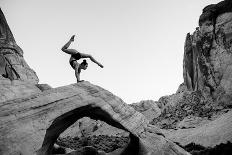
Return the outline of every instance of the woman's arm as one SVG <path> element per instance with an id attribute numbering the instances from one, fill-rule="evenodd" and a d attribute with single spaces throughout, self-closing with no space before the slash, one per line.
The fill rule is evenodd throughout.
<path id="1" fill-rule="evenodd" d="M 74 49 L 68 49 L 68 48 L 70 45 L 74 40 L 75 35 L 73 35 L 70 39 L 61 49 L 62 51 L 68 54 L 74 54 L 78 53 L 78 51 Z"/>

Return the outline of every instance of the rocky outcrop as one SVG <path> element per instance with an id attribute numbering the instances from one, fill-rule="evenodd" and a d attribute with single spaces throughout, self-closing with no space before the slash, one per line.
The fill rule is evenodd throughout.
<path id="1" fill-rule="evenodd" d="M 37 76 L 35 72 L 30 68 L 26 62 L 23 57 L 23 52 L 21 48 L 17 45 L 5 18 L 3 13 L 0 8 L 0 102 L 3 102 L 7 100 L 12 99 L 28 96 L 29 95 L 36 94 L 41 92 L 38 87 L 35 86 L 38 82 L 39 81 Z"/>
<path id="2" fill-rule="evenodd" d="M 158 103 L 164 107 L 162 111 L 161 115 L 153 120 L 151 123 L 156 125 L 163 129 L 176 129 L 181 127 L 184 121 L 186 121 L 193 118 L 206 117 L 211 117 L 216 113 L 217 109 L 208 98 L 204 98 L 204 97 L 200 91 L 196 92 L 185 92 L 168 96 L 161 97 L 158 102 Z M 201 121 L 202 119 L 198 120 Z"/>
<path id="3" fill-rule="evenodd" d="M 210 21 L 215 24 L 216 22 L 217 17 L 221 14 L 228 12 L 231 12 L 232 4 L 230 0 L 226 0 L 222 1 L 217 4 L 213 4 L 206 6 L 203 10 L 203 12 L 200 16 L 199 21 L 199 26 L 205 25 L 204 24 L 205 22 Z"/>
<path id="4" fill-rule="evenodd" d="M 42 91 L 44 91 L 52 89 L 52 87 L 50 85 L 46 84 L 36 84 L 37 87 Z"/>
<path id="5" fill-rule="evenodd" d="M 230 154 L 231 151 L 232 153 L 232 144 L 231 142 L 227 142 L 226 144 L 223 143 L 214 147 L 204 147 L 200 145 L 192 143 L 185 146 L 183 148 L 187 150 L 192 154 L 203 155 L 220 155 L 218 154 L 225 155 Z"/>
<path id="6" fill-rule="evenodd" d="M 0 77 L 0 102 L 2 102 L 13 99 L 26 97 L 29 96 L 40 93 L 42 91 L 39 88 L 34 85 L 30 83 L 25 82 L 20 80 L 15 80 L 11 81 L 7 79 L 1 79 Z"/>
<path id="7" fill-rule="evenodd" d="M 192 127 L 183 129 L 175 130 L 163 130 L 163 131 L 168 138 L 183 145 L 183 146 L 192 143 L 199 144 L 205 147 L 213 147 L 222 143 L 231 142 L 232 140 L 232 129 L 231 131 L 232 125 L 232 118 L 231 120 L 232 115 L 232 111 L 230 111 L 225 114 L 222 115 L 216 119 L 212 121 L 208 121 L 208 123 L 206 123 Z M 192 122 L 189 122 L 192 126 L 196 121 Z"/>
<path id="8" fill-rule="evenodd" d="M 137 154 L 141 155 L 148 154 L 179 154 L 188 154 L 188 153 L 164 137 L 160 131 L 155 127 L 149 124 L 147 119 L 142 115 L 126 104 L 122 100 L 111 93 L 99 87 L 86 82 L 85 82 L 48 90 L 38 94 L 27 97 L 4 102 L 0 102 L 1 109 L 0 118 L 0 150 L 1 154 L 17 154 L 30 155 L 34 154 L 41 155 L 45 155 L 50 154 L 54 144 L 59 135 L 80 118 L 87 116 L 93 119 L 99 119 L 111 125 L 124 130 L 130 133 L 130 142 L 126 148 L 116 153 L 117 154 Z"/>
<path id="9" fill-rule="evenodd" d="M 216 98 L 223 96 L 227 96 L 232 94 L 232 78 L 231 74 L 232 72 L 231 68 L 232 56 L 232 27 L 231 29 L 232 21 L 232 1 L 226 0 L 217 4 L 211 5 L 204 8 L 199 20 L 199 26 L 194 33 L 190 35 L 188 32 L 185 43 L 185 48 L 183 66 L 183 70 L 184 82 L 188 89 L 188 90 L 193 91 L 200 90 L 209 94 Z"/>
<path id="10" fill-rule="evenodd" d="M 0 79 L 5 78 L 11 80 L 19 80 L 35 84 L 39 81 L 37 76 L 35 72 L 30 68 L 26 62 L 23 57 L 23 52 L 21 48 L 17 45 L 12 33 L 8 25 L 3 13 L 0 8 Z"/>
<path id="11" fill-rule="evenodd" d="M 231 100 L 232 96 L 232 62 L 232 0 L 226 0 L 216 4 L 210 5 L 204 8 L 199 20 L 199 26 L 193 34 L 188 33 L 186 37 L 184 49 L 183 71 L 184 83 L 180 85 L 176 93 L 174 94 L 161 97 L 157 103 L 161 110 L 161 115 L 154 119 L 151 123 L 161 128 L 167 137 L 180 144 L 185 145 L 193 143 L 208 147 L 212 147 L 228 141 L 232 142 L 231 134 L 231 112 L 232 104 Z"/>
<path id="12" fill-rule="evenodd" d="M 130 106 L 134 108 L 137 111 L 141 113 L 150 121 L 154 120 L 153 119 L 158 117 L 161 113 L 161 109 L 158 107 L 157 102 L 156 102 L 152 100 L 143 100 L 145 101 L 141 101 L 137 103 L 130 104 Z"/>

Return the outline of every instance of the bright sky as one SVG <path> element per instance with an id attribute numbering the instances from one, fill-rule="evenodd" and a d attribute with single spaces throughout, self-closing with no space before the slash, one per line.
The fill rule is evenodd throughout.
<path id="1" fill-rule="evenodd" d="M 220 2 L 220 0 L 1 0 L 0 5 L 18 45 L 23 49 L 25 59 L 32 69 L 36 71 L 41 83 L 46 83 L 54 87 L 64 86 L 76 82 L 74 71 L 69 65 L 69 55 L 64 53 L 59 49 L 68 41 L 72 34 L 76 34 L 76 41 L 70 46 L 81 52 L 90 54 L 96 59 L 104 65 L 103 69 L 88 60 L 89 64 L 89 68 L 81 73 L 81 78 L 106 89 L 123 99 L 127 103 L 137 102 L 150 99 L 157 100 L 162 96 L 175 93 L 178 87 L 183 81 L 183 71 L 182 67 L 185 37 L 188 32 L 193 32 L 198 25 L 198 20 L 203 8 L 207 5 Z"/>

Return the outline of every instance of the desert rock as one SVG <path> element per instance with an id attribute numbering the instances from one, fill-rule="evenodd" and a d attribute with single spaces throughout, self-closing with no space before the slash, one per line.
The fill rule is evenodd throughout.
<path id="1" fill-rule="evenodd" d="M 23 57 L 23 50 L 17 45 L 12 33 L 9 27 L 2 11 L 0 10 L 0 60 L 0 76 L 2 76 L 5 78 L 12 80 L 20 80 L 35 84 L 38 83 L 38 78 L 35 72 L 30 68 L 26 62 Z"/>
<path id="2" fill-rule="evenodd" d="M 26 62 L 23 57 L 23 50 L 17 45 L 12 33 L 8 25 L 3 13 L 0 8 L 0 102 L 3 102 L 7 100 L 23 97 L 41 92 L 35 85 L 36 84 L 37 84 L 39 80 L 34 70 L 31 69 Z"/>
<path id="3" fill-rule="evenodd" d="M 193 34 L 187 34 L 185 43 L 184 62 L 183 69 L 184 67 L 184 72 L 183 72 L 185 84 L 189 90 L 202 90 L 211 94 L 214 94 L 216 98 L 221 95 L 219 93 L 231 94 L 231 86 L 230 88 L 231 79 L 230 75 L 231 71 L 231 41 L 232 37 L 231 36 L 232 31 L 231 27 L 232 17 L 232 1 L 225 0 L 217 4 L 206 6 L 199 20 L 199 26 Z"/>
<path id="4" fill-rule="evenodd" d="M 111 125 L 129 132 L 133 139 L 134 138 L 138 146 L 134 146 L 137 150 L 138 154 L 183 154 L 188 154 L 188 153 L 164 137 L 158 129 L 149 124 L 147 119 L 141 114 L 126 104 L 119 98 L 115 96 L 111 93 L 97 86 L 93 85 L 88 82 L 83 82 L 78 84 L 74 84 L 49 90 L 32 96 L 11 101 L 1 102 L 0 129 L 1 136 L 0 145 L 2 154 L 17 154 L 29 155 L 33 154 L 44 155 L 49 154 L 55 141 L 62 132 L 79 119 L 86 116 L 96 119 L 102 120 Z"/>

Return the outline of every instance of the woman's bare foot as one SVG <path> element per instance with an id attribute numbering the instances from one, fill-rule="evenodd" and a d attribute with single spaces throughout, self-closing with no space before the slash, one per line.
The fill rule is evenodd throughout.
<path id="1" fill-rule="evenodd" d="M 73 43 L 75 36 L 74 34 L 70 39 L 70 41 L 72 41 Z"/>

